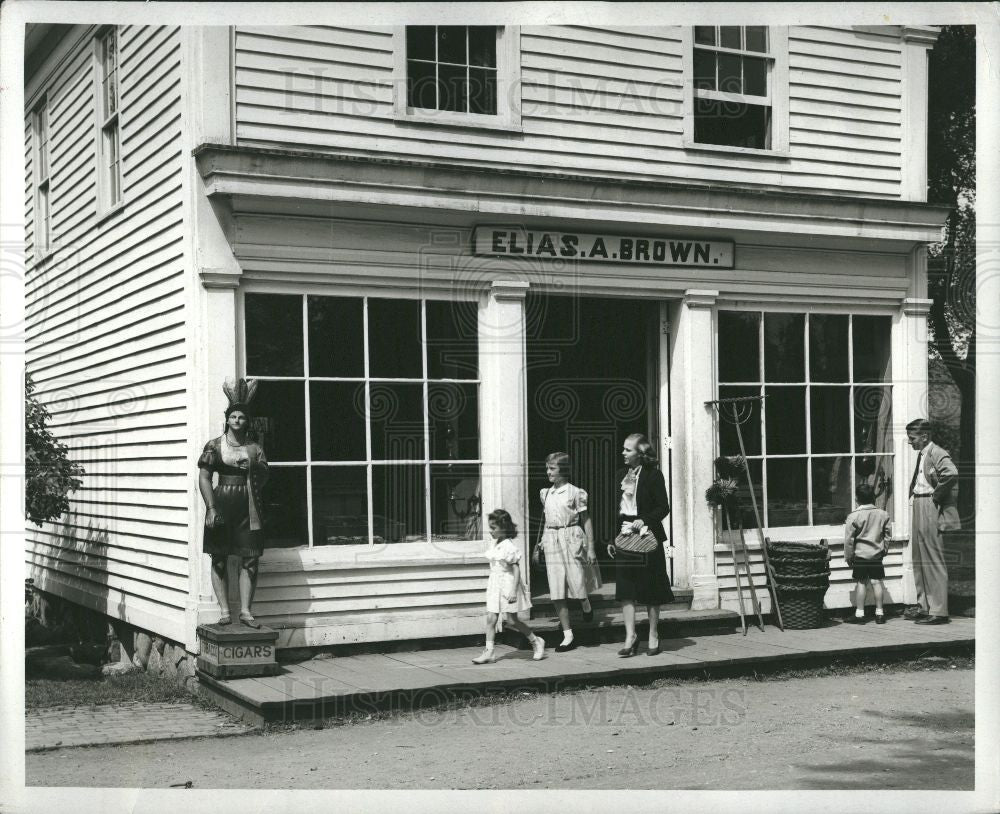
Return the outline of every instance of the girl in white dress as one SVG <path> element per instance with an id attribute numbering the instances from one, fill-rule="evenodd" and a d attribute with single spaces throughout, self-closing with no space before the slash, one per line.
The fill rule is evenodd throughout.
<path id="1" fill-rule="evenodd" d="M 546 458 L 546 473 L 552 486 L 540 492 L 544 516 L 544 530 L 541 541 L 532 554 L 535 564 L 543 554 L 551 599 L 556 608 L 563 634 L 563 641 L 555 648 L 558 653 L 575 649 L 574 636 L 571 626 L 567 598 L 580 599 L 585 623 L 591 621 L 593 614 L 588 595 L 601 587 L 594 545 L 593 527 L 588 508 L 588 496 L 585 490 L 569 483 L 570 458 L 566 452 L 554 452 Z"/>
<path id="2" fill-rule="evenodd" d="M 517 612 L 531 609 L 531 602 L 520 573 L 521 550 L 511 541 L 517 534 L 516 526 L 507 510 L 499 509 L 490 513 L 488 517 L 490 535 L 493 541 L 485 555 L 490 563 L 490 572 L 486 592 L 486 644 L 483 653 L 471 661 L 476 664 L 492 663 L 496 660 L 494 653 L 496 631 L 502 631 L 505 614 L 509 624 L 527 637 L 533 648 L 533 660 L 543 659 L 545 646 L 543 640 L 535 635 L 529 626 L 517 617 Z"/>

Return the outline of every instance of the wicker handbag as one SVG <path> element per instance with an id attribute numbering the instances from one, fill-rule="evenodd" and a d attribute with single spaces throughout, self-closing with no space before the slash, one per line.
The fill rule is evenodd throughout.
<path id="1" fill-rule="evenodd" d="M 633 553 L 645 554 L 654 550 L 659 543 L 658 542 L 652 532 L 647 529 L 645 533 L 641 534 L 634 532 L 618 534 L 614 541 L 614 545 L 617 549 Z"/>

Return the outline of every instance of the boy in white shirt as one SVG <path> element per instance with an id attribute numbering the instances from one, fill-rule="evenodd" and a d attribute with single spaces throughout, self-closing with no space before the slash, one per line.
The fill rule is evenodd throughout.
<path id="1" fill-rule="evenodd" d="M 860 483 L 856 488 L 858 508 L 848 516 L 845 522 L 845 543 L 844 554 L 846 563 L 853 568 L 853 577 L 856 582 L 855 595 L 855 616 L 852 623 L 865 624 L 865 602 L 868 584 L 872 585 L 876 603 L 875 620 L 877 624 L 885 624 L 883 605 L 884 589 L 883 580 L 885 576 L 883 559 L 888 550 L 887 543 L 891 536 L 891 522 L 888 514 L 874 505 L 874 491 L 868 483 Z"/>

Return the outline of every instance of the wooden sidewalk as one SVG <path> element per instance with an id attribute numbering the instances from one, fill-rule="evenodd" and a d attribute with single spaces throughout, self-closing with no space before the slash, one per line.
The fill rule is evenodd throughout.
<path id="1" fill-rule="evenodd" d="M 635 658 L 620 658 L 615 654 L 621 643 L 593 644 L 563 654 L 547 648 L 545 660 L 532 661 L 530 651 L 497 645 L 498 662 L 474 666 L 470 660 L 483 651 L 479 646 L 448 649 L 318 658 L 284 666 L 280 676 L 219 681 L 199 673 L 202 692 L 232 714 L 255 726 L 267 721 L 315 719 L 359 711 L 413 709 L 458 698 L 470 699 L 488 691 L 553 690 L 588 683 L 622 683 L 711 671 L 728 671 L 806 661 L 813 663 L 839 658 L 897 653 L 919 654 L 950 649 L 974 643 L 974 619 L 955 616 L 947 626 L 920 626 L 896 616 L 883 625 L 855 625 L 835 620 L 817 630 L 751 629 L 745 638 L 740 632 L 661 639 L 662 653 L 648 658 L 644 642 Z"/>

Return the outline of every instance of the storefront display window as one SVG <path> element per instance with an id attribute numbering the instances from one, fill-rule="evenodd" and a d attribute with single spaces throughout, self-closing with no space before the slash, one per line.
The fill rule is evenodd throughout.
<path id="1" fill-rule="evenodd" d="M 877 505 L 892 513 L 891 486 L 893 455 L 891 432 L 890 317 L 837 314 L 719 311 L 718 318 L 719 397 L 766 396 L 762 404 L 754 402 L 741 429 L 765 526 L 772 527 L 841 524 L 853 507 L 855 485 L 863 481 L 874 485 Z M 721 454 L 732 455 L 740 452 L 734 426 L 722 419 L 718 428 Z M 744 525 L 754 523 L 748 495 L 744 495 Z"/>
<path id="2" fill-rule="evenodd" d="M 476 303 L 352 297 L 247 293 L 244 298 L 245 375 L 259 380 L 254 427 L 271 464 L 271 482 L 264 492 L 268 508 L 268 538 L 270 547 L 443 542 L 481 539 L 477 307 Z"/>

